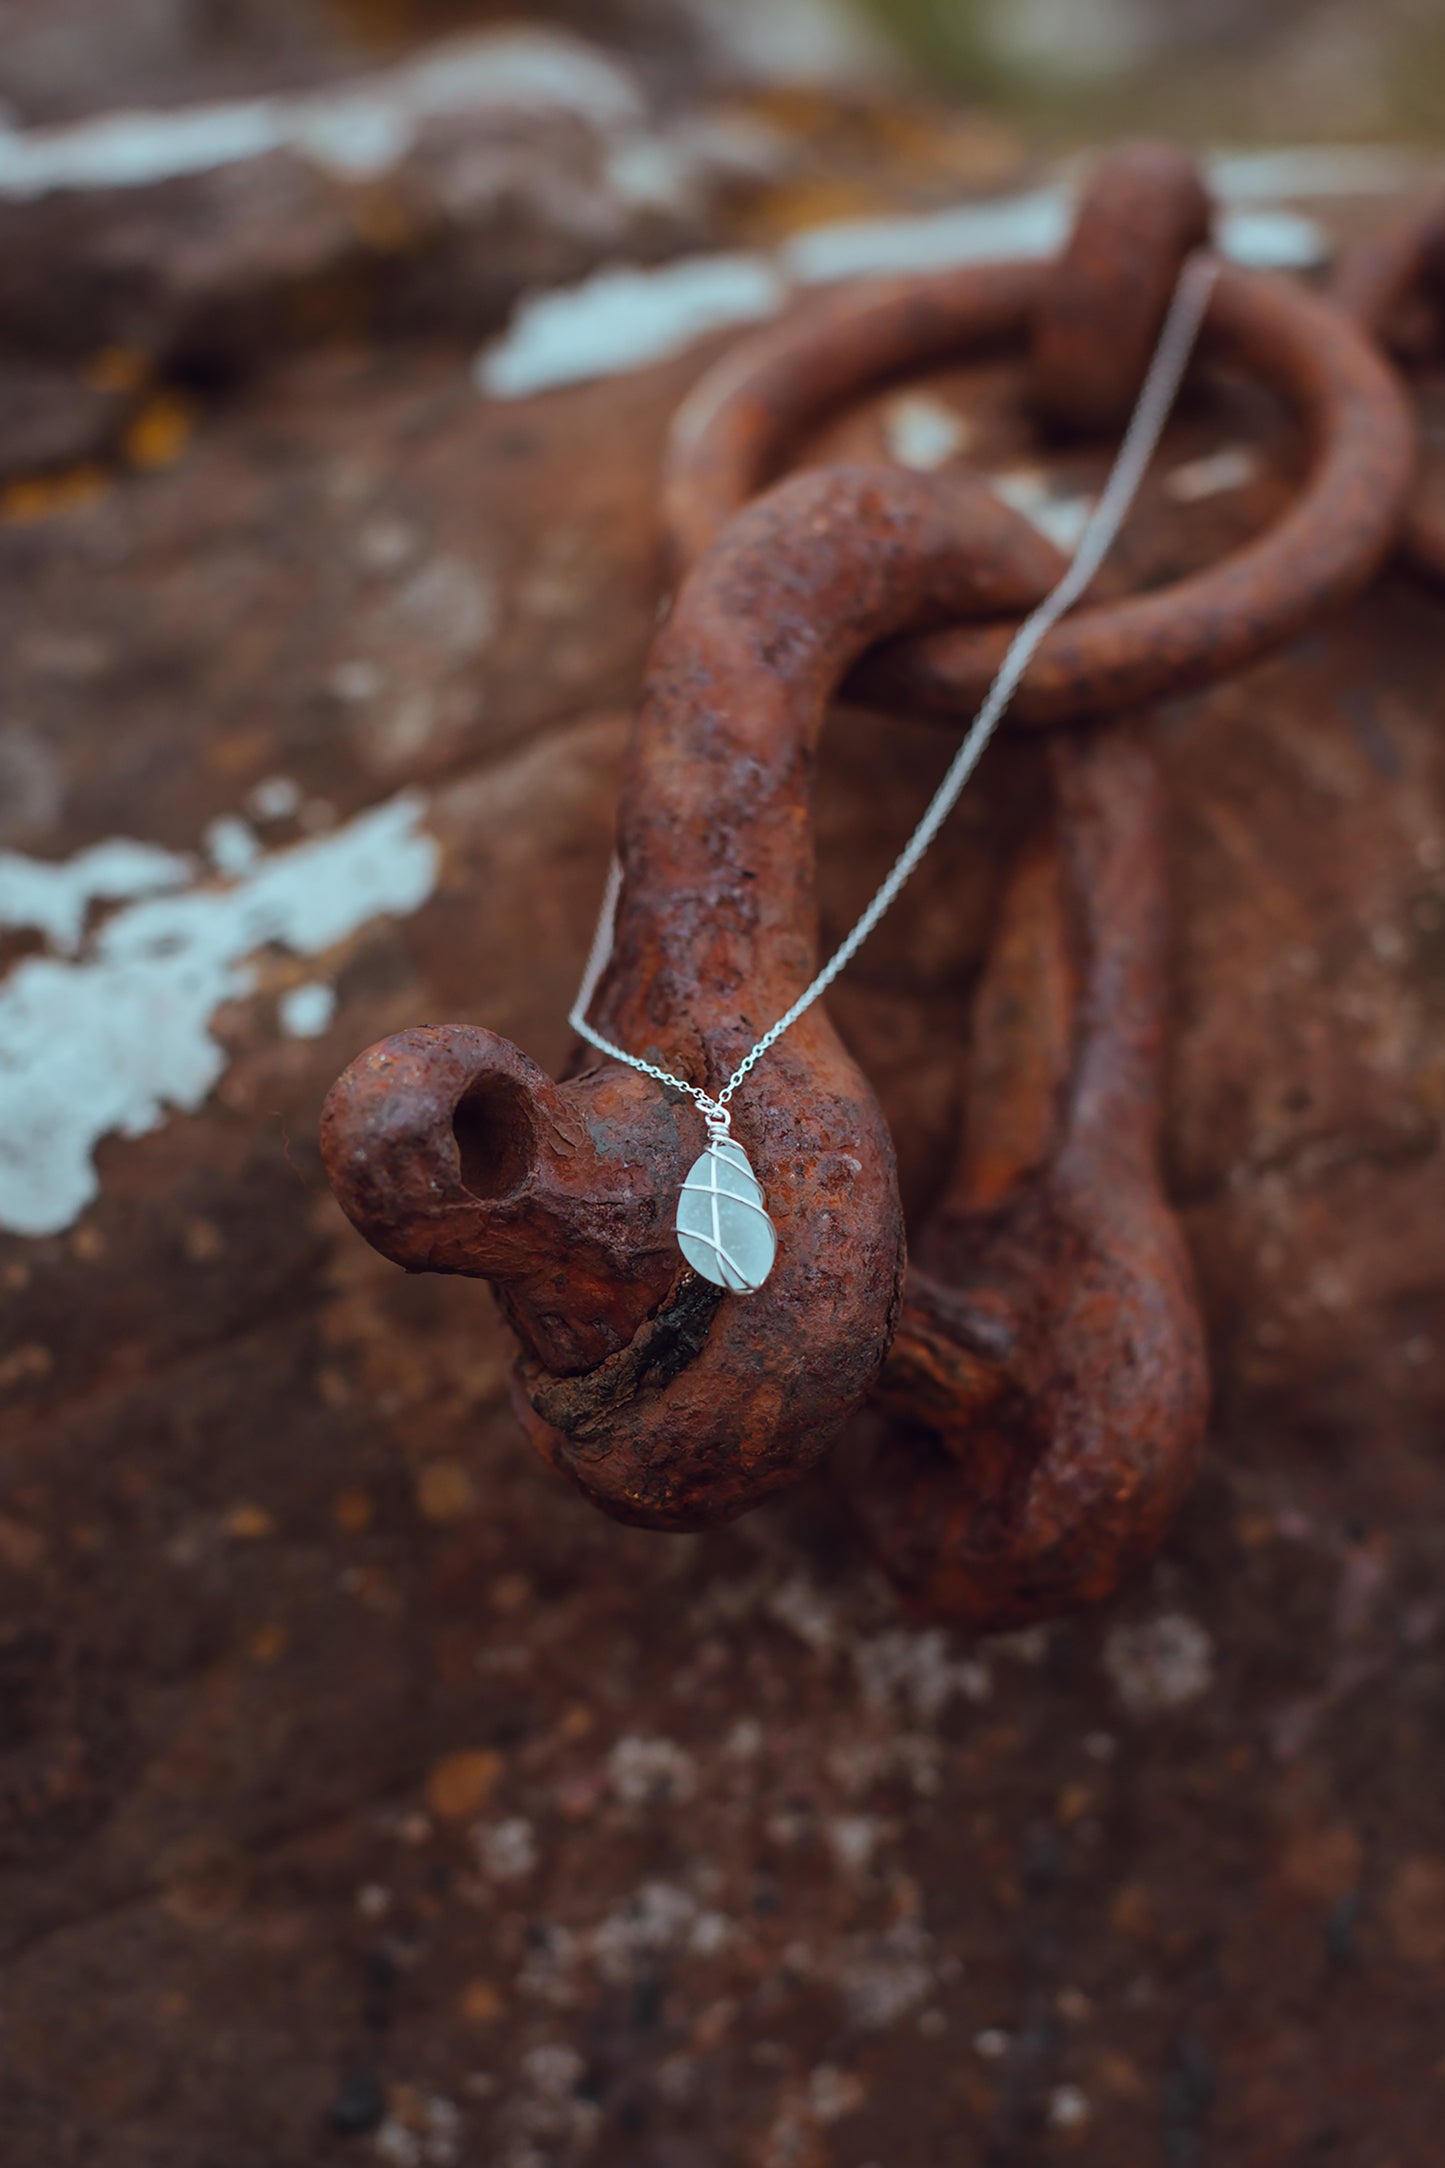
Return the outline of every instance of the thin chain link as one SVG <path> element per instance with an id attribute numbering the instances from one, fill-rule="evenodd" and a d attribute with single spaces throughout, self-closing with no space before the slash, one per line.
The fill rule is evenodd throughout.
<path id="1" fill-rule="evenodd" d="M 937 836 L 1009 706 L 1032 659 L 1049 631 L 1083 596 L 1113 545 L 1156 449 L 1195 344 L 1218 272 L 1217 260 L 1202 251 L 1190 257 L 1182 271 L 1140 394 L 1103 490 L 1084 525 L 1070 563 L 1051 593 L 1023 620 L 967 732 L 921 818 L 868 905 L 808 986 L 749 1051 L 716 1095 L 630 1053 L 595 1030 L 585 1018 L 612 950 L 622 874 L 617 858 L 612 861 L 592 946 L 568 1022 L 591 1045 L 643 1074 L 689 1094 L 703 1110 L 712 1129 L 728 1130 L 727 1104 L 754 1066 L 839 976 L 887 912 Z"/>

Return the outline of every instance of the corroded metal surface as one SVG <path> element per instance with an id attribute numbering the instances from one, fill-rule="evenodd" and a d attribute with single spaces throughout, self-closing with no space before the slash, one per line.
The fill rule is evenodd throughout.
<path id="1" fill-rule="evenodd" d="M 682 1528 L 730 1518 L 815 1466 L 875 1380 L 895 1322 L 904 1245 L 891 1142 L 872 1092 L 819 1006 L 788 1033 L 737 1107 L 737 1132 L 764 1187 L 779 1234 L 779 1258 L 763 1290 L 746 1300 L 725 1300 L 683 1266 L 672 1228 L 676 1195 L 704 1140 L 693 1103 L 608 1059 L 555 1086 L 505 1042 L 479 1031 L 409 1033 L 360 1057 L 328 1101 L 323 1138 L 341 1204 L 368 1239 L 404 1265 L 489 1277 L 519 1338 L 521 1402 L 538 1448 L 611 1513 L 650 1525 Z M 622 1045 L 713 1090 L 808 982 L 819 963 L 809 800 L 817 739 L 830 696 L 853 657 L 902 625 L 1027 606 L 1045 591 L 1054 561 L 1046 543 L 978 483 L 841 469 L 792 479 L 739 517 L 685 584 L 653 651 L 620 812 L 621 890 L 613 957 L 594 1006 L 599 1029 Z"/>
<path id="2" fill-rule="evenodd" d="M 1439 1441 L 1445 1426 L 1445 774 L 1439 718 L 1440 599 L 1394 571 L 1268 666 L 1166 710 L 1161 731 L 1175 895 L 1165 1166 L 1199 1268 L 1218 1392 L 1205 1468 L 1164 1552 L 1110 1607 L 988 1644 L 899 1619 L 832 1490 L 817 1482 L 726 1529 L 668 1541 L 606 1523 L 526 1452 L 505 1397 L 506 1340 L 476 1282 L 399 1272 L 357 1239 L 328 1196 L 313 1141 L 320 1101 L 343 1060 L 418 1018 L 486 1018 L 553 1071 L 612 838 L 612 800 L 659 595 L 655 477 L 664 425 L 705 355 L 502 408 L 474 398 L 463 347 L 420 342 L 297 359 L 202 410 L 173 459 L 0 527 L 0 838 L 70 892 L 83 852 L 117 836 L 196 854 L 188 894 L 213 908 L 233 887 L 198 851 L 211 822 L 244 820 L 273 870 L 407 785 L 440 855 L 436 889 L 412 911 L 367 914 L 317 956 L 266 949 L 212 1023 L 220 1075 L 204 1104 L 98 1147 L 99 1194 L 55 1237 L 0 1236 L 0 1738 L 1 2158 L 19 2168 L 404 2168 L 777 2168 L 1312 2163 L 1437 2168 L 1445 1931 Z M 1046 790 L 1042 746 L 1023 732 L 997 746 L 917 884 L 830 1002 L 886 1113 L 915 1227 L 945 1183 L 968 1074 L 969 1003 L 1009 865 Z M 1286 506 L 1290 451 L 1271 419 L 1217 383 L 1174 426 L 1126 561 L 1144 586 L 1238 548 Z M 819 893 L 826 939 L 850 923 L 946 757 L 939 732 L 898 706 L 832 717 L 818 774 Z M 1090 490 L 1101 465 L 1089 447 L 1039 451 L 988 369 L 954 368 L 918 387 L 993 472 L 1039 462 L 1061 493 Z M 826 456 L 887 460 L 891 399 L 839 416 Z M 93 928 L 79 957 L 31 931 L 13 941 L 94 1007 Z M 1187 501 L 1168 485 L 1224 445 L 1250 453 L 1244 478 Z M 284 997 L 319 980 L 337 1011 L 313 1039 L 282 1028 Z M 898 208 L 917 208 L 918 146 L 886 108 Z M 841 169 L 858 138 L 818 109 Z"/>
<path id="3" fill-rule="evenodd" d="M 491 1278 L 519 1340 L 518 1389 L 538 1449 L 617 1517 L 675 1529 L 731 1517 L 813 1467 L 874 1383 L 896 1324 L 903 1233 L 890 1149 L 875 1102 L 817 1008 L 776 1048 L 741 1135 L 778 1219 L 782 1260 L 760 1297 L 725 1305 L 677 1266 L 669 1208 L 701 1141 L 685 1107 L 668 1109 L 659 1085 L 608 1063 L 557 1089 L 509 1046 L 482 1033 L 414 1035 L 361 1057 L 328 1103 L 324 1147 L 339 1199 L 362 1233 L 400 1263 Z M 1042 594 L 1048 553 L 1003 547 L 1004 511 L 977 485 L 958 503 L 949 483 L 826 473 L 784 484 L 710 539 L 718 504 L 696 481 L 716 467 L 719 414 L 751 414 L 755 438 L 725 487 L 760 458 L 756 348 L 696 395 L 677 436 L 694 461 L 670 496 L 679 554 L 710 538 L 654 648 L 620 820 L 623 898 L 596 1021 L 608 1037 L 714 1091 L 818 965 L 808 787 L 825 705 L 852 663 L 889 635 L 956 615 Z M 927 1281 L 916 1292 L 923 1318 L 888 1387 L 896 1405 L 914 1384 L 921 1414 L 969 1465 L 957 1502 L 962 1588 L 889 1551 L 916 1599 L 979 1624 L 1007 1624 L 1102 1593 L 1161 1536 L 1185 1484 L 1203 1425 L 1203 1369 L 1187 1269 L 1153 1169 L 1157 1080 L 1132 1073 L 1139 1034 L 1158 1030 L 1157 877 L 1145 790 L 1119 787 L 1123 847 L 1097 839 L 1098 803 L 1065 847 L 1100 919 L 1099 956 L 1125 953 L 1125 909 L 1106 877 L 1133 854 L 1143 926 L 1137 984 L 1095 960 L 1075 1049 L 1081 1099 L 1135 1132 L 1135 1158 L 1115 1165 L 1095 1128 L 1090 1147 L 1060 1145 L 998 1239 L 1016 1281 L 1011 1318 L 988 1333 L 960 1291 L 953 1321 Z M 1403 489 L 1409 433 L 1388 376 L 1344 326 L 1311 380 L 1307 329 L 1282 287 L 1224 284 L 1258 351 L 1272 314 L 1297 381 L 1314 382 L 1321 477 L 1266 550 L 1227 567 L 1203 611 L 1176 593 L 1124 606 L 1105 681 L 1144 682 L 1172 690 L 1289 630 L 1369 572 Z M 1084 209 L 1081 253 L 1063 264 L 1064 293 L 1088 278 L 1092 236 L 1151 188 L 1154 158 L 1110 170 Z M 1208 636 L 1224 592 L 1242 623 L 1218 649 Z M 921 1477 L 913 1513 L 925 1547 L 940 1526 Z M 812 378 L 835 368 L 810 326 Z M 1009 1399 L 991 1441 L 979 1411 Z M 993 1380 L 976 1378 L 982 1345 L 994 1347 Z"/>
<path id="4" fill-rule="evenodd" d="M 1339 313 L 1286 281 L 1225 266 L 1213 292 L 1201 338 L 1201 356 L 1258 377 L 1289 400 L 1309 443 L 1311 467 L 1296 500 L 1267 534 L 1255 538 L 1225 562 L 1152 593 L 1080 611 L 1053 629 L 1041 647 L 1014 705 L 1019 721 L 1046 722 L 1127 706 L 1215 681 L 1297 635 L 1319 610 L 1367 582 L 1391 544 L 1415 457 L 1415 439 L 1398 380 Z M 791 441 L 820 412 L 902 373 L 1018 345 L 1026 339 L 1051 276 L 1048 266 L 992 265 L 840 293 L 762 333 L 694 391 L 678 419 L 667 485 L 668 517 L 683 559 L 692 555 L 783 459 Z M 867 696 L 897 698 L 952 714 L 976 707 L 1001 659 L 1008 635 L 1004 628 L 941 632 L 885 656 L 859 680 Z"/>
<path id="5" fill-rule="evenodd" d="M 1052 789 L 1043 832 L 1024 850 L 1007 892 L 976 1003 L 971 1076 L 956 1172 L 913 1246 L 906 1297 L 878 1396 L 896 1422 L 850 1469 L 852 1494 L 879 1559 L 916 1613 L 991 1629 L 1024 1624 L 1108 1595 L 1162 1541 L 1197 1467 L 1207 1404 L 1202 1327 L 1184 1238 L 1163 1194 L 1159 1150 L 1166 899 L 1158 776 L 1148 726 L 1117 724 L 1055 737 L 1048 750 Z"/>

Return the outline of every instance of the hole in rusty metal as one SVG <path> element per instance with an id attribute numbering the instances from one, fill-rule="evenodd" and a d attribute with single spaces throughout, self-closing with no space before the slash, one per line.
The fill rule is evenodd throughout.
<path id="1" fill-rule="evenodd" d="M 534 1156 L 534 1135 L 531 1108 L 524 1090 L 509 1077 L 485 1074 L 472 1084 L 454 1109 L 453 1125 L 463 1186 L 476 1198 L 490 1202 L 510 1195 L 520 1188 L 531 1169 Z"/>

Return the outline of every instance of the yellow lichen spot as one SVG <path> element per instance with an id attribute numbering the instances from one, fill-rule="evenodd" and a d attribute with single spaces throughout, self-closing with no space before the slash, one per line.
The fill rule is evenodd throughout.
<path id="1" fill-rule="evenodd" d="M 20 1389 L 27 1385 L 40 1383 L 50 1375 L 54 1368 L 54 1357 L 49 1349 L 37 1343 L 27 1343 L 17 1348 L 7 1357 L 0 1361 L 0 1392 Z"/>
<path id="2" fill-rule="evenodd" d="M 144 355 L 119 347 L 112 346 L 101 349 L 91 359 L 85 370 L 86 381 L 96 390 L 121 394 L 133 393 L 143 384 L 149 372 L 149 363 Z"/>
<path id="3" fill-rule="evenodd" d="M 212 1222 L 202 1217 L 189 1222 L 184 1235 L 184 1247 L 187 1258 L 194 1263 L 208 1263 L 217 1261 L 224 1253 L 224 1242 L 219 1228 Z"/>
<path id="4" fill-rule="evenodd" d="M 1109 1909 L 1110 1924 L 1116 1932 L 1135 1938 L 1143 1938 L 1151 1933 L 1155 1924 L 1155 1909 L 1147 1891 L 1138 1883 L 1126 1883 L 1116 1892 Z"/>
<path id="5" fill-rule="evenodd" d="M 253 781 L 272 764 L 275 751 L 274 734 L 266 728 L 237 728 L 221 727 L 212 732 L 200 750 L 207 766 L 220 775 Z"/>
<path id="6" fill-rule="evenodd" d="M 361 1489 L 349 1489 L 338 1494 L 333 1505 L 333 1514 L 337 1527 L 345 1534 L 361 1534 L 370 1527 L 374 1518 L 374 1503 L 369 1494 Z"/>
<path id="7" fill-rule="evenodd" d="M 195 411 L 190 402 L 173 393 L 165 392 L 150 399 L 131 423 L 124 440 L 124 453 L 131 465 L 149 472 L 174 465 L 185 450 L 195 427 Z"/>
<path id="8" fill-rule="evenodd" d="M 227 1516 L 226 1525 L 228 1534 L 237 1541 L 251 1541 L 265 1539 L 273 1534 L 275 1526 L 272 1516 L 260 1507 L 250 1503 L 242 1503 L 232 1508 Z"/>
<path id="9" fill-rule="evenodd" d="M 98 1228 L 88 1223 L 77 1229 L 71 1240 L 71 1250 L 76 1259 L 83 1263 L 94 1263 L 104 1255 L 106 1247 L 105 1238 Z"/>
<path id="10" fill-rule="evenodd" d="M 887 195 L 872 185 L 839 176 L 813 175 L 776 184 L 750 206 L 738 223 L 740 238 L 756 243 L 772 243 L 802 231 L 823 225 L 878 216 L 892 206 Z"/>
<path id="11" fill-rule="evenodd" d="M 424 1517 L 432 1522 L 447 1523 L 463 1519 L 475 1510 L 478 1496 L 471 1475 L 462 1463 L 454 1460 L 438 1460 L 425 1463 L 416 1476 L 416 1496 L 419 1509 Z"/>
<path id="12" fill-rule="evenodd" d="M 289 1642 L 289 1636 L 285 1627 L 276 1622 L 266 1622 L 253 1634 L 250 1645 L 251 1655 L 256 1661 L 267 1664 L 274 1663 L 284 1654 Z"/>
<path id="13" fill-rule="evenodd" d="M 570 1703 L 563 1712 L 557 1726 L 557 1736 L 563 1740 L 577 1740 L 589 1734 L 595 1726 L 595 1714 L 587 1704 L 579 1701 Z"/>
<path id="14" fill-rule="evenodd" d="M 428 1804 L 436 1815 L 446 1820 L 462 1820 L 476 1814 L 486 1803 L 502 1771 L 502 1758 L 494 1750 L 464 1750 L 447 1756 L 433 1767 L 427 1780 L 426 1792 Z"/>
<path id="15" fill-rule="evenodd" d="M 82 464 L 52 474 L 13 481 L 0 490 L 0 519 L 17 524 L 33 523 L 90 501 L 105 489 L 108 479 L 103 469 L 91 464 Z"/>
<path id="16" fill-rule="evenodd" d="M 29 1573 L 36 1570 L 43 1562 L 46 1551 L 45 1539 L 38 1531 L 22 1522 L 0 1514 L 0 1563 L 16 1571 Z"/>
<path id="17" fill-rule="evenodd" d="M 325 1365 L 317 1373 L 317 1389 L 323 1404 L 333 1409 L 345 1407 L 350 1404 L 352 1397 L 351 1387 L 344 1375 L 335 1366 Z"/>
<path id="18" fill-rule="evenodd" d="M 358 192 L 350 205 L 353 226 L 359 240 L 370 249 L 383 254 L 400 253 L 415 244 L 418 226 L 405 203 L 379 189 L 367 192 Z"/>
<path id="19" fill-rule="evenodd" d="M 1075 1781 L 1064 1786 L 1058 1796 L 1055 1809 L 1057 1821 L 1064 1827 L 1071 1827 L 1088 1814 L 1094 1803 L 1093 1793 L 1087 1785 Z"/>
<path id="20" fill-rule="evenodd" d="M 484 1980 L 473 1980 L 466 1985 L 461 1998 L 462 2017 L 468 2022 L 482 2024 L 493 2022 L 502 2014 L 502 1998 L 493 1984 Z"/>
<path id="21" fill-rule="evenodd" d="M 1106 2048 L 1099 2053 L 1096 2065 L 1099 2078 L 1109 2091 L 1123 2098 L 1138 2098 L 1147 2090 L 1145 2082 L 1137 2066 L 1124 2055 Z"/>

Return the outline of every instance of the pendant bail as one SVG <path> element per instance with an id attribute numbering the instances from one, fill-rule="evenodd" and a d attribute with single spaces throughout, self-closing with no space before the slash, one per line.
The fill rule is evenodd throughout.
<path id="1" fill-rule="evenodd" d="M 714 1142 L 729 1141 L 731 1134 L 731 1117 L 729 1109 L 715 1101 L 700 1102 L 709 1138 Z"/>

